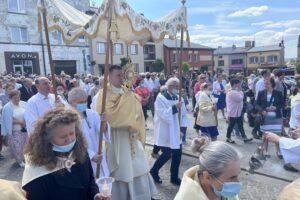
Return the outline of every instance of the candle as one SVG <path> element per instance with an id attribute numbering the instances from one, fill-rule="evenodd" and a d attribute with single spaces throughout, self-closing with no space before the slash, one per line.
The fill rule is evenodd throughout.
<path id="1" fill-rule="evenodd" d="M 105 180 L 102 186 L 102 194 L 105 198 L 106 197 L 110 196 L 110 192 L 111 194 L 109 186 L 106 181 L 107 180 Z"/>

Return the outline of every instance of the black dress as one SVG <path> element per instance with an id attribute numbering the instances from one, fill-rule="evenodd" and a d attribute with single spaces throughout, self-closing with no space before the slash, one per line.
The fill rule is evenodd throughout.
<path id="1" fill-rule="evenodd" d="M 82 164 L 77 163 L 71 167 L 71 173 L 64 169 L 42 176 L 30 182 L 23 187 L 27 194 L 26 195 L 28 200 L 93 200 L 95 195 L 100 192 L 97 185 L 96 185 L 89 157 L 88 158 L 88 154 L 84 163 Z"/>

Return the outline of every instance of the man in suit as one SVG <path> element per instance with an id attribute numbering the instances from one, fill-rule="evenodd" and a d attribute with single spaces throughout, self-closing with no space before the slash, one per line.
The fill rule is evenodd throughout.
<path id="1" fill-rule="evenodd" d="M 37 90 L 35 86 L 33 85 L 32 84 L 32 80 L 28 78 L 27 77 L 24 81 L 23 85 L 20 89 L 19 87 L 20 95 L 21 100 L 27 102 L 31 97 L 37 93 Z"/>

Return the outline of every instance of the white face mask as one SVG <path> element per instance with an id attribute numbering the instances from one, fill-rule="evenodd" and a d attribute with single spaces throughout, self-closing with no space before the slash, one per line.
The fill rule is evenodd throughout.
<path id="1" fill-rule="evenodd" d="M 172 92 L 173 95 L 177 95 L 179 92 L 179 90 L 175 89 L 173 89 Z"/>

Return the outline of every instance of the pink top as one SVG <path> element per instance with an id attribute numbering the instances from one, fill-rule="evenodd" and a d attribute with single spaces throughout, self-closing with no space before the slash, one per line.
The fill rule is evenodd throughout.
<path id="1" fill-rule="evenodd" d="M 243 106 L 243 99 L 244 95 L 242 91 L 232 90 L 231 91 L 230 90 L 226 96 L 227 113 L 228 117 L 240 117 L 242 112 Z"/>
<path id="2" fill-rule="evenodd" d="M 200 91 L 202 83 L 198 82 L 197 82 L 194 87 L 194 93 L 195 95 Z"/>

